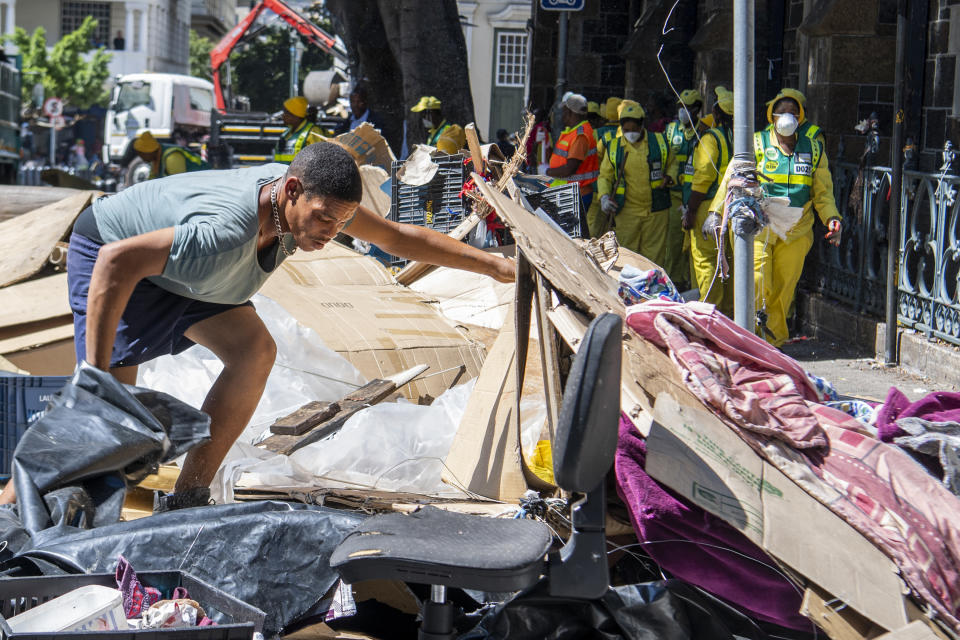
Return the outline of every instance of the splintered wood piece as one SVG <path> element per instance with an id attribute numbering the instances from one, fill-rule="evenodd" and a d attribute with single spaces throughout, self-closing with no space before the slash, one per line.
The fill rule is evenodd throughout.
<path id="1" fill-rule="evenodd" d="M 288 455 L 303 447 L 323 439 L 339 431 L 348 419 L 360 410 L 377 403 L 381 401 L 397 390 L 395 381 L 375 379 L 338 402 L 339 410 L 332 416 L 322 422 L 316 424 L 308 431 L 301 435 L 273 435 L 262 441 L 258 446 L 277 453 Z"/>
<path id="2" fill-rule="evenodd" d="M 319 424 L 331 418 L 339 412 L 341 406 L 335 402 L 323 402 L 315 401 L 304 405 L 293 413 L 278 419 L 271 425 L 270 430 L 273 434 L 281 435 L 296 436 L 302 435 Z"/>

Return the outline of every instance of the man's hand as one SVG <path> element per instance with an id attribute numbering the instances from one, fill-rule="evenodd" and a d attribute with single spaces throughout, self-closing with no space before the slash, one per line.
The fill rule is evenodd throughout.
<path id="1" fill-rule="evenodd" d="M 834 246 L 839 246 L 842 238 L 842 221 L 838 218 L 832 218 L 827 222 L 828 232 L 824 237 Z"/>
<path id="2" fill-rule="evenodd" d="M 604 194 L 601 198 L 601 208 L 602 212 L 608 215 L 615 215 L 617 212 L 617 204 L 615 200 L 609 194 Z"/>
<path id="3" fill-rule="evenodd" d="M 673 187 L 675 183 L 674 179 L 669 175 L 664 176 L 664 187 L 667 188 Z"/>
<path id="4" fill-rule="evenodd" d="M 490 271 L 486 274 L 499 282 L 506 283 L 514 283 L 516 274 L 516 263 L 511 259 L 492 256 L 495 261 L 491 265 Z"/>

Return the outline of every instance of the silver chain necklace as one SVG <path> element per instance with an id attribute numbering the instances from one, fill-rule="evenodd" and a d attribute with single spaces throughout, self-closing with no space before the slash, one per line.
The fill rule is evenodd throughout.
<path id="1" fill-rule="evenodd" d="M 279 184 L 278 182 L 274 182 L 270 192 L 270 197 L 272 208 L 272 213 L 278 236 L 279 246 L 286 257 L 292 256 L 296 250 L 290 251 L 286 248 L 284 240 L 284 234 L 280 222 L 278 203 L 277 200 L 277 196 Z"/>

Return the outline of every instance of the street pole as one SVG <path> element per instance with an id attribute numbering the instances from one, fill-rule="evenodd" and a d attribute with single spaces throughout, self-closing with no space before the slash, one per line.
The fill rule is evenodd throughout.
<path id="1" fill-rule="evenodd" d="M 889 203 L 887 235 L 888 246 L 887 265 L 885 359 L 886 364 L 896 364 L 898 359 L 897 348 L 898 327 L 897 327 L 899 264 L 899 240 L 903 170 L 904 84 L 907 26 L 907 0 L 898 0 L 897 9 L 897 35 L 895 61 L 894 96 L 894 119 L 891 143 L 891 191 Z"/>
<path id="2" fill-rule="evenodd" d="M 562 125 L 559 106 L 566 88 L 566 63 L 567 51 L 568 11 L 561 11 L 558 20 L 558 43 L 557 66 L 557 77 L 555 90 L 554 131 L 558 132 L 562 131 Z"/>
<path id="3" fill-rule="evenodd" d="M 54 122 L 54 118 L 50 117 L 50 122 L 49 151 L 50 167 L 55 166 L 56 158 L 55 159 L 56 145 L 56 128 Z"/>
<path id="4" fill-rule="evenodd" d="M 289 97 L 294 97 L 298 95 L 298 74 L 299 70 L 297 50 L 299 39 L 295 32 L 291 32 L 289 49 L 290 61 Z"/>
<path id="5" fill-rule="evenodd" d="M 732 161 L 755 162 L 753 150 L 754 108 L 754 47 L 755 15 L 754 0 L 734 0 L 734 157 Z M 753 333 L 755 325 L 754 256 L 753 233 L 735 233 L 734 248 L 734 312 L 736 324 Z"/>

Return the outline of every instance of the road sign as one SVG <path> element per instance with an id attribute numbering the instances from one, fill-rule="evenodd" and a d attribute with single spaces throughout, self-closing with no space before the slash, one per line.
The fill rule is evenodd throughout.
<path id="1" fill-rule="evenodd" d="M 62 115 L 63 111 L 63 103 L 59 98 L 53 97 L 48 97 L 43 104 L 43 110 L 44 114 L 51 118 L 54 118 Z"/>
<path id="2" fill-rule="evenodd" d="M 541 9 L 549 11 L 580 11 L 584 9 L 585 4 L 585 0 L 540 0 L 540 5 Z"/>

